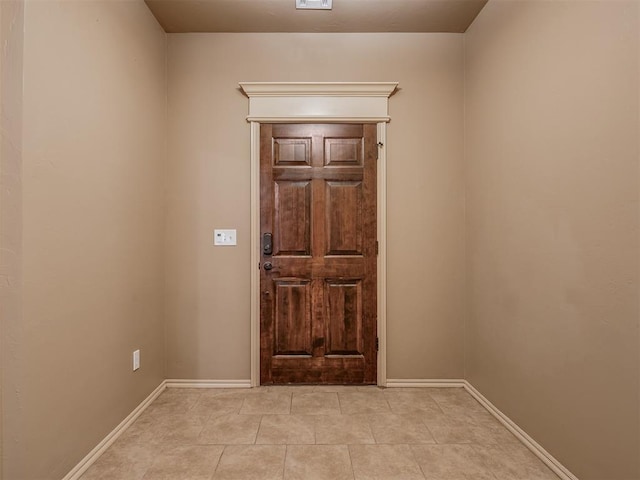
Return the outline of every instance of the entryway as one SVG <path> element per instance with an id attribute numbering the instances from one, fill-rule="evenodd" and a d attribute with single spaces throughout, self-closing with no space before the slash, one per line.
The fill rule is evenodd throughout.
<path id="1" fill-rule="evenodd" d="M 388 114 L 388 98 L 397 88 L 396 82 L 333 82 L 321 83 L 291 82 L 275 83 L 247 82 L 239 85 L 249 98 L 249 114 L 246 119 L 251 123 L 251 339 L 251 386 L 261 385 L 261 356 L 263 339 L 260 322 L 263 292 L 268 291 L 273 300 L 277 289 L 283 302 L 279 312 L 286 312 L 300 310 L 306 326 L 305 339 L 283 336 L 283 342 L 272 348 L 270 371 L 275 362 L 277 383 L 377 383 L 380 387 L 386 384 L 386 125 L 390 118 Z M 365 124 L 368 134 L 375 145 L 375 203 L 376 243 L 366 248 L 377 248 L 375 259 L 375 313 L 369 314 L 374 309 L 348 314 L 353 319 L 368 315 L 377 320 L 372 324 L 362 323 L 360 328 L 369 330 L 360 340 L 350 324 L 328 332 L 333 322 L 326 323 L 324 318 L 341 318 L 352 308 L 348 304 L 369 291 L 364 285 L 365 277 L 335 270 L 341 262 L 329 262 L 329 270 L 313 284 L 314 275 L 305 277 L 299 272 L 278 273 L 280 281 L 263 291 L 261 284 L 263 256 L 263 233 L 272 233 L 273 247 L 278 240 L 273 230 L 263 230 L 261 223 L 261 128 L 262 124 Z M 326 210 L 326 200 L 342 202 L 341 198 L 357 197 L 358 187 L 354 184 L 360 180 L 336 177 L 336 182 L 343 182 L 331 189 L 325 182 L 325 191 L 317 196 L 324 203 L 319 208 Z M 298 179 L 294 176 L 286 181 L 287 194 L 302 206 L 306 188 L 295 182 L 309 182 L 308 192 L 313 191 L 313 179 Z M 284 134 L 281 145 L 294 160 L 301 152 L 305 143 L 287 142 Z M 319 362 L 311 378 L 302 378 L 300 364 Z M 355 166 L 337 162 L 328 170 L 347 171 Z M 279 324 L 289 329 L 291 314 L 282 314 Z M 326 234 L 326 215 L 308 221 L 316 221 Z M 322 318 L 315 332 L 309 321 L 315 315 Z M 298 267 L 303 269 L 327 269 L 324 258 L 314 267 Z M 341 374 L 330 373 L 327 364 L 340 365 Z M 353 139 L 349 147 L 336 142 L 334 149 L 354 149 Z M 289 263 L 305 262 L 299 251 Z M 321 292 L 318 297 L 330 300 L 314 301 L 311 291 Z M 279 338 L 273 323 L 270 342 Z M 294 246 L 304 235 L 296 233 L 292 240 Z M 286 368 L 283 357 L 291 361 L 291 369 Z M 281 259 L 275 261 L 272 255 L 272 272 Z M 346 373 L 353 369 L 356 374 L 350 379 Z M 346 243 L 359 241 L 345 237 Z M 275 312 L 275 303 L 270 303 L 270 309 Z M 347 301 L 347 307 L 339 305 L 341 301 Z M 332 138 L 329 133 L 322 142 Z M 312 248 L 311 244 L 299 248 Z M 338 240 L 338 250 L 343 247 Z M 326 251 L 324 257 L 332 257 Z"/>
<path id="2" fill-rule="evenodd" d="M 377 129 L 375 124 L 262 124 L 260 128 L 260 218 L 262 241 L 260 269 L 260 292 L 261 384 L 375 384 L 377 367 L 376 297 L 377 293 L 377 251 L 376 198 Z"/>

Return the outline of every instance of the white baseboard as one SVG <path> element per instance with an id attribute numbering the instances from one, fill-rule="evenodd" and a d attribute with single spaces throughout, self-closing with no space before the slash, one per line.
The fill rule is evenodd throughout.
<path id="1" fill-rule="evenodd" d="M 467 381 L 465 379 L 464 384 L 464 388 L 486 409 L 526 446 L 534 454 L 562 480 L 577 480 L 579 479 L 554 457 L 532 438 L 514 422 L 502 412 Z"/>
<path id="2" fill-rule="evenodd" d="M 465 381 L 461 379 L 387 379 L 387 388 L 415 388 L 420 387 L 443 388 L 448 388 L 452 387 L 457 388 L 464 388 L 465 384 Z"/>
<path id="3" fill-rule="evenodd" d="M 61 480 L 78 480 L 85 472 L 115 441 L 140 415 L 166 388 L 165 381 L 164 381 L 144 400 L 111 432 L 88 454 Z"/>
<path id="4" fill-rule="evenodd" d="M 168 379 L 164 381 L 167 388 L 251 388 L 251 380 L 208 380 L 186 379 Z"/>

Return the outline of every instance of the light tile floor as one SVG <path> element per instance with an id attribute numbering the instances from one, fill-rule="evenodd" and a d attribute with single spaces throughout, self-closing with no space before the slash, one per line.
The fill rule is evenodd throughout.
<path id="1" fill-rule="evenodd" d="M 148 408 L 84 474 L 81 480 L 316 480 L 320 479 L 333 480 L 558 480 L 554 474 L 462 388 L 381 389 L 376 387 L 312 386 L 279 386 L 247 389 L 166 389 Z"/>

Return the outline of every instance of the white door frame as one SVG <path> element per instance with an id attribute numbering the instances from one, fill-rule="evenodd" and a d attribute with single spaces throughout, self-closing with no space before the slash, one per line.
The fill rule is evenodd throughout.
<path id="1" fill-rule="evenodd" d="M 260 123 L 377 123 L 378 158 L 377 171 L 377 239 L 379 243 L 379 251 L 377 261 L 377 326 L 379 345 L 377 364 L 377 382 L 379 386 L 386 386 L 386 320 L 387 281 L 386 258 L 386 126 L 390 119 L 388 115 L 388 97 L 397 89 L 398 82 L 327 82 L 323 83 L 301 82 L 241 82 L 240 86 L 249 99 L 249 114 L 247 119 L 251 124 L 251 284 L 251 386 L 258 386 L 260 382 L 260 273 L 258 267 L 260 260 L 260 127 Z"/>

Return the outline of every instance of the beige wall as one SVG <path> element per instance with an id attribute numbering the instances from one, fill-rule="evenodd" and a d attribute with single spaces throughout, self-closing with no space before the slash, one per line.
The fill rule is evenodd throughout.
<path id="1" fill-rule="evenodd" d="M 399 81 L 401 90 L 390 99 L 391 121 L 388 132 L 388 378 L 461 378 L 463 374 L 463 313 L 464 254 L 463 153 L 463 38 L 454 34 L 170 34 L 168 52 L 169 148 L 167 214 L 166 315 L 168 378 L 243 379 L 250 378 L 249 257 L 250 201 L 248 100 L 238 89 L 239 81 Z M 237 248 L 212 246 L 213 228 L 238 228 Z"/>
<path id="2" fill-rule="evenodd" d="M 26 1 L 24 13 L 24 85 L 22 166 L 17 162 L 16 193 L 21 204 L 22 230 L 14 220 L 5 233 L 5 186 L 15 180 L 5 177 L 3 154 L 3 255 L 8 234 L 22 242 L 22 318 L 13 316 L 3 332 L 4 345 L 11 349 L 4 354 L 4 474 L 7 479 L 60 479 L 164 379 L 162 302 L 163 194 L 166 118 L 165 35 L 142 1 Z M 136 347 L 142 350 L 142 370 L 132 373 L 131 354 Z"/>
<path id="3" fill-rule="evenodd" d="M 3 47 L 0 54 L 0 258 L 0 460 L 0 478 L 4 478 L 2 472 L 5 455 L 13 455 L 15 451 L 10 444 L 8 449 L 3 448 L 5 430 L 15 432 L 18 427 L 17 419 L 18 403 L 13 393 L 17 385 L 15 373 L 16 362 L 15 355 L 22 313 L 21 294 L 21 270 L 22 252 L 21 229 L 22 216 L 21 199 L 22 141 L 22 80 L 24 4 L 20 1 L 0 1 L 0 43 Z"/>
<path id="4" fill-rule="evenodd" d="M 466 35 L 466 119 L 468 306 L 466 377 L 471 383 L 582 480 L 627 480 L 640 478 L 638 467 L 639 350 L 638 335 L 638 110 L 638 2 L 495 1 L 488 3 Z"/>
<path id="5" fill-rule="evenodd" d="M 2 325 L 2 413 L 4 479 L 60 479 L 165 378 L 249 379 L 249 125 L 245 122 L 248 100 L 238 90 L 239 81 L 399 81 L 401 90 L 391 98 L 388 137 L 388 378 L 466 378 L 583 480 L 638 479 L 640 351 L 638 332 L 638 174 L 639 94 L 638 6 L 637 2 L 491 1 L 465 36 L 450 34 L 171 34 L 167 39 L 141 1 L 26 1 L 23 36 L 22 2 L 0 2 L 0 40 L 9 42 L 1 57 L 2 127 L 0 166 L 0 310 Z M 213 228 L 238 228 L 238 247 L 214 248 Z M 131 351 L 142 349 L 142 370 L 131 373 Z"/>

